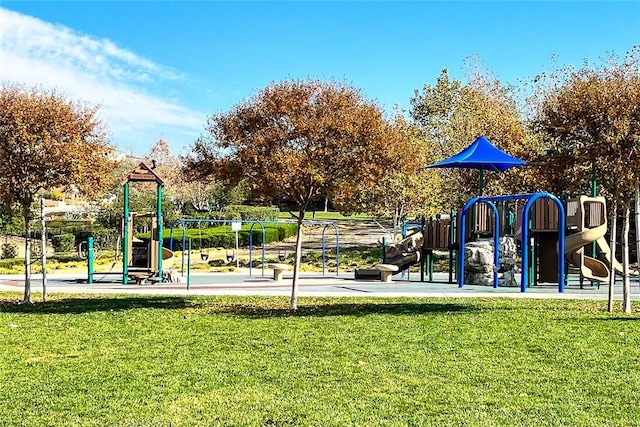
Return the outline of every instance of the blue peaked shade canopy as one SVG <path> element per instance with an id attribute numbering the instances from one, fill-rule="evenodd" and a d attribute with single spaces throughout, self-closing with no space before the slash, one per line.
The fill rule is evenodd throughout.
<path id="1" fill-rule="evenodd" d="M 486 137 L 480 136 L 469 146 L 459 153 L 441 161 L 426 166 L 426 168 L 467 168 L 502 172 L 508 168 L 527 165 L 525 161 L 512 156 L 495 147 Z"/>

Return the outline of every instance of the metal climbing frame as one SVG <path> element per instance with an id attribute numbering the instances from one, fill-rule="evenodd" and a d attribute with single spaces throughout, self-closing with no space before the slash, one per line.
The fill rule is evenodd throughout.
<path id="1" fill-rule="evenodd" d="M 565 232 L 565 210 L 559 199 L 550 193 L 544 192 L 539 193 L 508 195 L 489 197 L 476 197 L 469 200 L 464 206 L 460 214 L 461 227 L 461 233 L 458 263 L 458 285 L 461 289 L 464 284 L 464 256 L 466 236 L 466 215 L 468 210 L 477 203 L 484 203 L 494 210 L 494 230 L 499 230 L 499 218 L 495 202 L 515 200 L 528 200 L 522 212 L 522 245 L 521 292 L 525 292 L 528 281 L 529 249 L 529 211 L 534 202 L 538 199 L 544 198 L 552 200 L 558 208 L 558 292 L 564 292 L 565 272 L 564 262 Z M 494 233 L 494 287 L 498 287 L 499 247 L 499 233 Z"/>

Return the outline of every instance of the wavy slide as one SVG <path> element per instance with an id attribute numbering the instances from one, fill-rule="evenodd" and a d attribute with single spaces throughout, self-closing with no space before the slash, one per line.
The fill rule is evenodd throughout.
<path id="1" fill-rule="evenodd" d="M 601 239 L 607 247 L 604 237 L 607 231 L 607 225 L 606 223 L 601 226 L 586 230 L 570 235 L 565 238 L 565 257 L 570 263 L 579 268 L 582 276 L 587 279 L 605 283 L 609 281 L 609 277 L 610 271 L 607 265 L 600 260 L 584 255 L 584 246 L 595 241 L 600 246 Z M 611 259 L 611 251 L 609 250 L 607 259 Z M 602 251 L 606 250 L 601 245 Z M 614 265 L 618 262 L 614 259 Z"/>

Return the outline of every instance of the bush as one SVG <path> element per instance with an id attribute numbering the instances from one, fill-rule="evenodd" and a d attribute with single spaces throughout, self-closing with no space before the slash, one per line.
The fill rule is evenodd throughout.
<path id="1" fill-rule="evenodd" d="M 31 257 L 32 260 L 41 258 L 42 256 L 42 245 L 41 240 L 37 239 L 31 239 L 30 253 Z"/>
<path id="2" fill-rule="evenodd" d="M 10 259 L 17 258 L 18 254 L 18 247 L 14 244 L 9 243 L 5 243 L 1 245 L 0 250 L 0 258 L 5 259 Z"/>
<path id="3" fill-rule="evenodd" d="M 74 251 L 75 245 L 75 238 L 74 234 L 68 233 L 63 234 L 52 236 L 52 244 L 55 252 L 70 252 Z"/>
<path id="4" fill-rule="evenodd" d="M 11 269 L 15 267 L 20 267 L 24 266 L 24 259 L 17 259 L 13 258 L 15 259 L 8 259 L 0 260 L 0 268 L 9 269 Z"/>
<path id="5" fill-rule="evenodd" d="M 115 250 L 118 243 L 119 235 L 120 237 L 119 231 L 115 229 L 99 228 L 100 229 L 95 229 L 90 233 L 94 239 L 94 247 L 99 250 L 103 250 L 107 249 L 111 250 Z"/>
<path id="6" fill-rule="evenodd" d="M 231 248 L 235 247 L 235 235 L 230 226 L 220 226 L 208 228 L 200 229 L 195 228 L 186 230 L 186 240 L 191 239 L 192 243 L 192 249 L 212 248 L 216 247 Z M 265 232 L 265 244 L 280 241 L 294 235 L 297 229 L 297 224 L 264 224 Z M 254 225 L 252 231 L 250 225 L 245 225 L 238 235 L 239 247 L 245 247 L 249 246 L 251 234 L 251 241 L 253 245 L 261 245 L 263 242 L 262 230 L 259 225 Z M 178 251 L 183 250 L 182 245 L 182 229 L 174 229 L 173 234 L 173 250 Z M 168 248 L 170 244 L 171 230 L 165 229 L 163 235 L 163 246 Z M 149 239 L 149 233 L 136 235 L 142 239 Z"/>
<path id="7" fill-rule="evenodd" d="M 274 221 L 278 219 L 279 209 L 276 207 L 259 207 L 240 205 L 228 205 L 222 209 L 222 219 L 234 220 L 247 220 L 270 221 Z"/>

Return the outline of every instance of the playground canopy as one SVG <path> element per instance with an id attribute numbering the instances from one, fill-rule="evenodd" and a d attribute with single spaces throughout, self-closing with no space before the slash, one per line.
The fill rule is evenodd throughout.
<path id="1" fill-rule="evenodd" d="M 484 136 L 480 136 L 470 145 L 459 153 L 440 161 L 426 166 L 426 168 L 458 168 L 479 169 L 480 173 L 479 180 L 480 194 L 482 194 L 483 180 L 483 171 L 486 170 L 502 172 L 508 168 L 527 165 L 524 160 L 514 157 L 497 148 Z"/>

